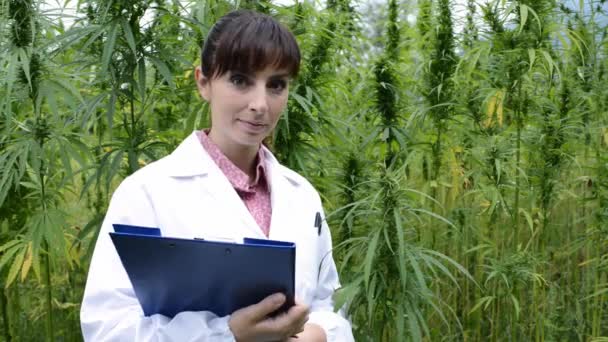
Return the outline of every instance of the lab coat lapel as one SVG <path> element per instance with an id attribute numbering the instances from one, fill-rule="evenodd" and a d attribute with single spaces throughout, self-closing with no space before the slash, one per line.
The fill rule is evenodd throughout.
<path id="1" fill-rule="evenodd" d="M 213 197 L 216 204 L 222 210 L 222 214 L 225 224 L 232 226 L 226 228 L 238 231 L 237 236 L 252 236 L 258 238 L 265 238 L 257 223 L 244 203 L 221 170 L 215 164 L 210 169 L 208 176 L 202 182 L 202 191 L 206 191 L 208 195 Z"/>
<path id="2" fill-rule="evenodd" d="M 271 197 L 272 212 L 270 229 L 269 234 L 269 239 L 283 241 L 294 241 L 294 235 L 291 214 L 295 210 L 293 206 L 298 204 L 292 201 L 293 185 L 288 178 L 286 178 L 281 167 L 273 156 L 272 158 L 268 158 L 267 168 L 269 173 Z"/>
<path id="3" fill-rule="evenodd" d="M 220 215 L 212 215 L 222 219 L 218 224 L 225 226 L 224 231 L 233 231 L 235 236 L 252 236 L 258 238 L 265 238 L 253 217 L 226 177 L 201 145 L 195 132 L 171 154 L 173 158 L 171 163 L 172 175 L 178 177 L 189 177 L 200 176 L 200 188 L 195 190 L 201 200 L 206 196 L 213 198 L 214 210 L 220 211 Z M 220 236 L 230 238 L 234 236 Z M 209 201 L 200 201 L 204 203 Z"/>

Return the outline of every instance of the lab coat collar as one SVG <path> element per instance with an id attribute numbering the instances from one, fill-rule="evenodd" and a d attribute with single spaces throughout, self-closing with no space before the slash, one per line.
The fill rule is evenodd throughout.
<path id="1" fill-rule="evenodd" d="M 169 157 L 169 161 L 167 164 L 169 175 L 173 177 L 190 177 L 208 175 L 211 167 L 215 166 L 212 159 L 202 146 L 195 132 L 193 132 L 173 151 Z M 300 185 L 303 179 L 296 173 L 281 165 L 273 154 L 265 146 L 261 146 L 267 167 L 272 171 L 269 172 L 280 174 L 286 178 L 294 185 Z"/>

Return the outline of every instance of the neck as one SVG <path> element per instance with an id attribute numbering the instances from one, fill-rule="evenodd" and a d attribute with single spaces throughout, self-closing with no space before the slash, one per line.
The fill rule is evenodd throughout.
<path id="1" fill-rule="evenodd" d="M 224 141 L 215 135 L 213 134 L 213 130 L 211 130 L 208 135 L 209 139 L 215 144 L 216 144 L 223 154 L 236 166 L 251 177 L 253 177 L 255 172 L 255 162 L 259 147 L 251 146 L 238 145 Z"/>

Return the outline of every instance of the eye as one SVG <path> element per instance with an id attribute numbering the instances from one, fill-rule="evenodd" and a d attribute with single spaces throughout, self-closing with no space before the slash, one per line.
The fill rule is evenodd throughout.
<path id="1" fill-rule="evenodd" d="M 249 81 L 247 77 L 243 75 L 239 74 L 234 74 L 230 76 L 230 81 L 235 87 L 240 88 L 244 88 L 249 85 Z"/>
<path id="2" fill-rule="evenodd" d="M 282 79 L 276 79 L 269 82 L 268 87 L 269 88 L 274 92 L 277 93 L 281 93 L 287 86 L 287 81 Z"/>

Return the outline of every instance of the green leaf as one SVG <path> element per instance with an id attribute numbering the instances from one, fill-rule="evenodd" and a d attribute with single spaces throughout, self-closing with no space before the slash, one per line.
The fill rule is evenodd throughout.
<path id="1" fill-rule="evenodd" d="M 554 61 L 549 52 L 543 49 L 541 52 L 543 55 L 549 66 L 549 73 L 552 74 L 554 69 L 557 73 L 560 79 L 561 79 L 561 73 L 558 66 Z"/>
<path id="2" fill-rule="evenodd" d="M 74 303 L 66 302 L 62 303 L 60 302 L 55 298 L 53 298 L 53 301 L 54 305 L 60 309 L 64 310 L 67 309 L 71 309 L 78 308 L 80 305 L 80 303 Z"/>
<path id="3" fill-rule="evenodd" d="M 380 237 L 380 230 L 376 230 L 373 234 L 367 249 L 366 255 L 364 261 L 364 280 L 366 288 L 369 288 L 370 276 L 376 254 L 378 242 Z"/>
<path id="4" fill-rule="evenodd" d="M 107 38 L 104 44 L 101 63 L 101 69 L 100 71 L 103 75 L 107 72 L 114 49 L 118 32 L 118 26 L 114 20 L 109 24 L 109 28 L 107 30 Z"/>
<path id="5" fill-rule="evenodd" d="M 15 279 L 21 269 L 26 250 L 25 248 L 20 248 L 19 252 L 13 261 L 13 264 L 12 264 L 8 274 L 5 286 L 5 288 L 11 287 L 10 286 Z"/>
<path id="6" fill-rule="evenodd" d="M 138 71 L 138 83 L 137 85 L 139 90 L 140 100 L 143 103 L 146 96 L 146 72 L 145 59 L 143 58 L 139 58 L 137 63 Z"/>
<path id="7" fill-rule="evenodd" d="M 601 289 L 597 291 L 590 295 L 583 298 L 582 299 L 582 300 L 586 300 L 599 296 L 603 295 L 607 293 L 608 293 L 608 287 Z"/>
<path id="8" fill-rule="evenodd" d="M 58 208 L 48 208 L 45 214 L 44 226 L 40 227 L 43 229 L 45 238 L 48 243 L 50 252 L 51 250 L 59 253 L 63 253 L 66 249 L 66 244 L 64 232 L 64 228 L 66 224 L 65 219 L 68 215 L 62 211 Z"/>
<path id="9" fill-rule="evenodd" d="M 70 136 L 66 139 L 61 140 L 63 142 L 62 146 L 70 156 L 72 160 L 76 161 L 82 169 L 87 168 L 86 157 L 90 155 L 89 148 L 77 137 Z"/>
<path id="10" fill-rule="evenodd" d="M 450 279 L 456 288 L 456 289 L 460 290 L 460 287 L 457 280 L 451 273 L 440 261 L 429 255 L 423 255 L 422 258 L 429 267 L 430 268 L 438 268 L 441 272 L 442 273 Z"/>
<path id="11" fill-rule="evenodd" d="M 30 55 L 27 50 L 23 49 L 24 48 L 20 48 L 17 50 L 17 54 L 19 59 L 19 63 L 21 67 L 28 82 L 29 89 L 31 90 L 32 88 L 31 76 L 30 67 Z"/>
<path id="12" fill-rule="evenodd" d="M 519 29 L 517 34 L 520 35 L 527 21 L 528 15 L 528 11 L 529 7 L 527 5 L 521 4 L 520 7 L 520 24 Z"/>
<path id="13" fill-rule="evenodd" d="M 402 291 L 407 291 L 407 276 L 408 276 L 405 262 L 406 258 L 405 252 L 406 248 L 404 236 L 404 230 L 402 224 L 401 218 L 398 212 L 393 211 L 396 228 L 396 232 L 398 243 L 398 263 L 400 275 L 401 287 Z"/>
<path id="14" fill-rule="evenodd" d="M 401 336 L 401 338 L 405 339 L 406 335 L 405 330 L 405 323 L 406 312 L 405 314 L 403 305 L 397 305 L 396 307 L 395 324 L 396 328 L 397 326 L 397 336 Z"/>
<path id="15" fill-rule="evenodd" d="M 138 55 L 137 54 L 136 44 L 132 29 L 131 28 L 129 24 L 125 18 L 121 18 L 120 21 L 121 26 L 125 36 L 126 41 L 134 56 Z"/>
<path id="16" fill-rule="evenodd" d="M 529 69 L 528 71 L 529 73 L 532 69 L 535 62 L 536 56 L 536 50 L 531 48 L 529 50 L 528 48 L 529 62 Z"/>
<path id="17" fill-rule="evenodd" d="M 118 95 L 117 95 L 116 91 L 113 90 L 110 95 L 110 99 L 108 102 L 106 112 L 106 117 L 109 131 L 111 132 L 113 128 L 113 121 L 114 115 L 116 108 L 116 103 Z"/>
<path id="18" fill-rule="evenodd" d="M 427 210 L 423 209 L 421 209 L 411 208 L 410 211 L 415 212 L 420 212 L 439 220 L 454 228 L 456 228 L 456 226 L 451 222 L 442 216 Z"/>
<path id="19" fill-rule="evenodd" d="M 426 250 L 425 252 L 428 254 L 434 255 L 442 259 L 450 264 L 454 267 L 460 272 L 464 275 L 477 286 L 479 286 L 472 275 L 460 264 L 451 258 L 439 252 L 432 250 Z M 468 253 L 473 250 L 476 250 L 477 247 L 471 249 L 464 253 Z"/>
<path id="20" fill-rule="evenodd" d="M 426 294 L 430 293 L 423 273 L 420 267 L 419 263 L 413 253 L 409 250 L 407 252 L 406 250 L 406 255 L 409 261 L 410 266 L 413 268 L 417 283 L 416 282 L 417 287 L 419 287 L 424 294 Z"/>
<path id="21" fill-rule="evenodd" d="M 91 116 L 95 113 L 97 108 L 108 95 L 107 93 L 104 93 L 94 96 L 90 101 L 86 102 L 83 115 L 81 124 L 81 128 L 86 129 L 87 125 L 91 124 Z M 97 119 L 95 117 L 95 122 Z"/>
<path id="22" fill-rule="evenodd" d="M 7 254 L 9 254 L 9 252 L 4 252 L 10 250 L 11 250 L 11 248 L 17 245 L 22 242 L 19 240 L 11 240 L 0 247 L 0 253 L 4 253 L 1 260 L 4 260 Z M 2 266 L 5 262 L 0 261 L 0 268 L 1 270 Z"/>
<path id="23" fill-rule="evenodd" d="M 109 192 L 109 187 L 111 182 L 115 175 L 117 175 L 120 169 L 123 160 L 124 152 L 123 150 L 118 150 L 120 151 L 116 151 L 107 174 L 107 187 Z"/>
<path id="24" fill-rule="evenodd" d="M 149 60 L 150 60 L 157 70 L 173 90 L 175 87 L 175 85 L 173 81 L 173 77 L 171 72 L 166 63 L 158 58 L 153 56 L 148 56 Z"/>
<path id="25" fill-rule="evenodd" d="M 26 249 L 25 258 L 21 272 L 21 281 L 23 282 L 27 276 L 32 265 L 33 261 L 33 246 L 32 242 L 29 242 Z"/>
<path id="26" fill-rule="evenodd" d="M 312 103 L 306 98 L 300 95 L 295 92 L 289 95 L 295 100 L 302 109 L 307 113 L 309 117 L 313 118 L 313 115 L 311 111 Z"/>
<path id="27" fill-rule="evenodd" d="M 61 78 L 53 78 L 55 79 L 45 81 L 50 83 L 55 90 L 61 94 L 63 98 L 71 98 L 77 101 L 84 105 L 84 100 L 81 95 L 78 89 L 77 90 L 73 83 Z"/>
<path id="28" fill-rule="evenodd" d="M 510 298 L 513 304 L 515 311 L 515 318 L 518 319 L 519 319 L 520 309 L 519 303 L 516 297 L 512 294 L 511 293 Z"/>
<path id="29" fill-rule="evenodd" d="M 39 248 L 34 245 L 33 255 L 33 259 L 32 268 L 34 272 L 36 278 L 39 283 L 41 280 L 40 263 L 39 252 Z"/>
<path id="30" fill-rule="evenodd" d="M 419 309 L 411 306 L 409 302 L 406 302 L 407 321 L 410 335 L 413 341 L 422 341 L 422 335 L 419 322 L 417 318 L 418 315 L 416 313 Z"/>
<path id="31" fill-rule="evenodd" d="M 54 51 L 58 53 L 68 50 L 69 47 L 84 38 L 92 34 L 86 42 L 80 47 L 81 51 L 86 51 L 92 42 L 93 42 L 97 39 L 105 32 L 104 27 L 89 22 L 86 27 L 74 27 L 70 28 L 67 32 L 57 37 L 53 42 L 55 44 L 59 44 L 59 48 Z"/>
<path id="32" fill-rule="evenodd" d="M 534 233 L 534 227 L 533 220 L 531 216 L 524 208 L 520 208 L 519 211 L 524 215 L 531 233 Z"/>
<path id="33" fill-rule="evenodd" d="M 66 174 L 66 175 L 69 179 L 73 178 L 73 172 L 71 164 L 71 160 L 69 157 L 69 155 L 65 149 L 63 149 L 59 151 L 59 156 L 62 163 L 63 168 L 62 169 Z"/>
<path id="34" fill-rule="evenodd" d="M 334 312 L 339 312 L 337 311 L 341 309 L 355 297 L 359 291 L 359 288 L 361 283 L 361 279 L 359 276 L 356 280 L 336 290 L 333 295 L 334 307 Z"/>
<path id="35" fill-rule="evenodd" d="M 469 312 L 469 314 L 472 314 L 473 313 L 483 306 L 484 311 L 485 310 L 495 298 L 494 296 L 484 296 L 486 297 L 482 297 L 476 304 Z"/>

